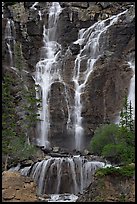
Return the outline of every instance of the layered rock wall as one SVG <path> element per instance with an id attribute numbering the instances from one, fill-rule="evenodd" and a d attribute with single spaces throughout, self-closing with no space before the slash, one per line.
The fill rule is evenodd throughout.
<path id="1" fill-rule="evenodd" d="M 72 81 L 76 57 L 79 52 L 79 46 L 73 44 L 73 42 L 77 40 L 79 30 L 83 28 L 88 28 L 96 22 L 102 20 L 106 19 L 112 15 L 116 15 L 125 10 L 129 9 L 125 16 L 121 17 L 117 24 L 113 25 L 106 33 L 107 36 L 101 49 L 104 49 L 104 54 L 97 62 L 92 73 L 89 77 L 85 90 L 81 97 L 83 106 L 82 110 L 85 144 L 86 147 L 95 129 L 99 124 L 107 122 L 114 122 L 123 104 L 123 99 L 128 92 L 130 80 L 132 75 L 132 71 L 127 62 L 131 56 L 134 57 L 135 47 L 134 48 L 135 32 L 135 25 L 134 2 L 60 2 L 60 4 L 63 9 L 59 17 L 59 21 L 57 27 L 57 42 L 62 46 L 62 56 L 60 68 L 61 70 L 63 82 L 58 82 L 52 85 L 49 95 L 50 120 L 51 128 L 49 136 L 52 144 L 62 147 L 74 148 L 73 143 L 74 143 L 73 118 L 72 119 L 71 130 L 68 132 L 66 127 L 69 113 L 68 106 L 71 112 L 73 112 L 74 106 L 74 85 Z M 10 3 L 6 2 L 4 5 L 4 17 L 2 20 L 3 53 L 2 51 L 3 72 L 12 72 L 11 75 L 16 75 L 15 71 L 10 69 L 10 65 L 7 60 L 9 55 L 8 49 L 4 40 L 6 21 L 11 18 L 14 23 L 15 33 L 15 44 L 20 43 L 24 64 L 20 72 L 22 78 L 29 90 L 33 90 L 35 93 L 34 84 L 35 84 L 34 77 L 36 69 L 36 64 L 40 59 L 40 50 L 43 44 L 43 25 L 48 26 L 48 9 L 52 2 L 40 2 L 34 6 L 34 2 L 24 2 Z M 32 127 L 29 136 L 33 141 L 38 134 L 34 126 Z M 23 114 L 20 108 L 20 103 L 17 102 L 16 106 L 19 113 L 19 119 L 20 121 Z M 14 96 L 20 96 L 18 89 L 14 91 Z M 82 62 L 82 69 L 85 70 L 85 62 Z M 19 87 L 17 78 L 15 81 L 15 86 Z M 14 56 L 15 58 L 15 52 L 12 50 Z"/>

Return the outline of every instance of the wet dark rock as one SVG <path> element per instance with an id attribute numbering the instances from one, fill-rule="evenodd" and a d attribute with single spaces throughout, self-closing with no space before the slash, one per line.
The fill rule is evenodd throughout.
<path id="1" fill-rule="evenodd" d="M 34 161 L 32 160 L 24 160 L 26 161 L 21 161 L 20 164 L 21 164 L 21 168 L 27 167 L 32 165 Z"/>
<path id="2" fill-rule="evenodd" d="M 68 157 L 68 154 L 65 154 L 52 152 L 48 154 L 49 156 L 54 157 Z"/>
<path id="3" fill-rule="evenodd" d="M 36 2 L 24 2 L 24 7 L 28 9 Z"/>
<path id="4" fill-rule="evenodd" d="M 72 55 L 77 55 L 79 53 L 80 49 L 80 45 L 78 44 L 76 44 L 72 43 L 69 48 L 70 48 L 70 49 L 72 53 Z"/>
<path id="5" fill-rule="evenodd" d="M 113 3 L 109 2 L 98 2 L 99 5 L 101 5 L 103 9 L 108 8 L 108 7 L 112 6 Z"/>
<path id="6" fill-rule="evenodd" d="M 39 148 L 46 154 L 51 152 L 52 150 L 52 148 L 50 147 L 45 147 L 43 146 Z"/>
<path id="7" fill-rule="evenodd" d="M 55 153 L 61 152 L 60 151 L 60 147 L 55 146 L 55 148 L 54 146 L 52 151 Z"/>

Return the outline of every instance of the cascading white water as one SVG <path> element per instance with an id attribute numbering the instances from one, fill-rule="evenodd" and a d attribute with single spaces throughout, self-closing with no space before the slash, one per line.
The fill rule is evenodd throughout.
<path id="1" fill-rule="evenodd" d="M 131 57 L 131 59 L 127 62 L 129 66 L 133 71 L 133 75 L 131 79 L 128 93 L 128 102 L 132 101 L 131 102 L 131 105 L 133 109 L 133 121 L 135 118 L 135 62 L 133 57 Z M 115 124 L 119 124 L 120 122 L 120 113 L 119 111 L 117 118 L 116 116 Z"/>
<path id="2" fill-rule="evenodd" d="M 26 176 L 27 175 L 28 175 L 33 178 L 36 182 L 38 186 L 38 193 L 39 195 L 47 193 L 49 194 L 70 193 L 76 194 L 80 192 L 82 193 L 85 188 L 89 186 L 93 179 L 93 176 L 95 172 L 98 168 L 105 167 L 105 163 L 104 162 L 94 161 L 88 161 L 86 158 L 78 156 L 72 156 L 74 157 L 50 158 L 36 163 L 31 167 L 24 167 L 26 168 L 20 170 L 21 174 Z"/>
<path id="3" fill-rule="evenodd" d="M 4 36 L 6 44 L 7 44 L 9 54 L 10 62 L 9 62 L 11 69 L 13 66 L 13 51 L 15 42 L 14 29 L 15 31 L 14 27 L 14 23 L 11 19 L 7 19 L 7 21 L 5 29 L 5 36 Z"/>
<path id="4" fill-rule="evenodd" d="M 60 61 L 61 51 L 61 45 L 57 43 L 56 28 L 58 21 L 59 15 L 62 10 L 58 2 L 53 2 L 49 8 L 48 29 L 43 25 L 43 46 L 41 49 L 41 57 L 40 61 L 36 65 L 35 84 L 39 86 L 38 90 L 36 94 L 37 99 L 42 99 L 42 106 L 39 111 L 40 117 L 40 121 L 38 125 L 38 129 L 39 137 L 37 141 L 38 145 L 47 147 L 49 143 L 48 135 L 50 128 L 49 101 L 49 95 L 52 84 L 57 81 L 61 82 L 64 86 L 65 98 L 67 106 L 68 112 L 68 119 L 67 124 L 69 127 L 71 120 L 71 115 L 70 106 L 68 98 L 67 87 L 61 76 L 60 70 L 58 65 Z M 89 161 L 83 157 L 77 156 L 67 157 L 52 158 L 38 162 L 30 167 L 26 167 L 21 170 L 19 165 L 17 169 L 25 176 L 29 175 L 37 181 L 38 187 L 38 194 L 51 193 L 55 194 L 60 193 L 75 193 L 82 192 L 92 181 L 93 175 L 97 169 L 105 166 L 105 163 L 101 162 L 93 161 Z M 117 15 L 96 23 L 87 29 L 81 29 L 79 33 L 78 40 L 73 43 L 80 45 L 80 51 L 76 58 L 75 63 L 73 79 L 75 86 L 75 95 L 74 122 L 76 149 L 81 151 L 82 147 L 84 130 L 82 124 L 82 103 L 81 96 L 83 92 L 90 75 L 94 68 L 95 63 L 103 53 L 104 49 L 103 48 L 104 42 L 102 42 L 102 37 L 108 29 L 115 23 L 116 23 L 120 16 L 127 11 L 125 11 Z M 87 60 L 86 67 L 84 71 L 81 70 L 83 60 Z M 31 8 L 35 8 L 36 3 Z M 103 36 L 103 40 L 105 40 L 107 36 L 105 37 Z"/>
<path id="5" fill-rule="evenodd" d="M 4 18 L 4 11 L 3 6 L 4 8 L 4 2 L 2 2 L 2 18 Z"/>
<path id="6" fill-rule="evenodd" d="M 37 10 L 37 8 L 35 6 L 40 2 L 35 2 L 30 8 L 30 9 Z M 40 10 L 38 10 L 38 14 L 40 18 L 41 21 L 42 19 L 42 14 Z"/>
<path id="7" fill-rule="evenodd" d="M 133 61 L 129 61 L 128 63 L 130 67 L 133 71 L 133 75 L 131 79 L 130 84 L 128 95 L 128 101 L 131 101 L 131 104 L 133 108 L 133 120 L 135 117 L 135 62 Z"/>
<path id="8" fill-rule="evenodd" d="M 74 119 L 75 139 L 75 145 L 77 150 L 82 150 L 83 139 L 84 131 L 82 124 L 82 115 L 81 117 L 82 109 L 82 105 L 81 98 L 82 92 L 83 92 L 89 77 L 92 71 L 93 71 L 94 65 L 99 58 L 104 52 L 104 49 L 102 49 L 102 45 L 103 43 L 101 40 L 101 36 L 106 33 L 106 32 L 112 25 L 118 21 L 119 17 L 120 16 L 128 11 L 128 10 L 125 11 L 117 15 L 112 16 L 109 18 L 105 20 L 101 21 L 99 21 L 87 29 L 81 29 L 79 32 L 78 40 L 73 43 L 75 44 L 79 44 L 80 46 L 80 52 L 77 56 L 75 61 L 74 74 L 73 79 L 75 86 L 75 98 Z M 81 62 L 86 59 L 87 60 L 86 69 L 83 73 L 81 70 Z"/>
<path id="9" fill-rule="evenodd" d="M 84 91 L 86 84 L 96 62 L 103 53 L 104 52 L 102 39 L 101 38 L 111 26 L 116 23 L 121 15 L 127 12 L 127 9 L 126 11 L 102 21 L 99 21 L 87 29 L 81 29 L 79 33 L 78 40 L 73 43 L 80 45 L 80 51 L 76 58 L 73 77 L 73 81 L 75 86 L 75 97 L 74 112 L 71 111 L 68 104 L 68 100 L 66 101 L 68 106 L 68 117 L 67 128 L 69 131 L 70 117 L 71 119 L 73 114 L 74 118 L 75 143 L 75 149 L 80 151 L 83 150 L 84 146 L 81 146 L 85 143 L 83 141 L 84 129 L 82 123 L 82 105 L 81 96 Z M 41 49 L 41 60 L 37 63 L 36 67 L 35 84 L 40 86 L 39 92 L 38 90 L 35 97 L 38 99 L 42 98 L 42 106 L 39 112 L 40 117 L 38 118 L 41 120 L 38 125 L 38 131 L 39 137 L 37 140 L 37 145 L 42 146 L 48 147 L 49 143 L 48 137 L 50 129 L 49 101 L 48 103 L 51 85 L 56 81 L 60 81 L 66 87 L 65 82 L 61 78 L 61 74 L 58 65 L 59 59 L 61 52 L 61 45 L 57 41 L 56 27 L 59 16 L 62 10 L 58 2 L 53 2 L 51 7 L 49 6 L 48 28 L 46 29 L 45 24 L 43 27 L 43 41 L 44 45 Z M 81 63 L 83 60 L 87 60 L 86 69 L 82 73 L 81 68 Z M 39 2 L 35 2 L 35 4 L 31 7 L 34 7 Z M 107 38 L 103 36 L 103 41 Z M 105 112 L 106 107 L 104 107 Z"/>
<path id="10" fill-rule="evenodd" d="M 36 2 L 29 8 L 32 9 L 36 10 L 38 9 L 34 7 L 40 2 Z"/>
<path id="11" fill-rule="evenodd" d="M 51 86 L 54 82 L 59 80 L 60 78 L 58 63 L 61 51 L 61 45 L 56 42 L 56 29 L 59 16 L 62 10 L 58 2 L 52 2 L 52 5 L 49 10 L 48 26 L 47 30 L 44 24 L 43 29 L 43 41 L 44 45 L 41 49 L 41 57 L 40 61 L 36 64 L 35 84 L 40 86 L 40 89 L 36 96 L 37 99 L 42 99 L 42 106 L 40 111 L 39 109 L 39 116 L 40 122 L 38 125 L 38 132 L 40 136 L 39 137 L 37 141 L 38 145 L 41 146 L 47 147 L 49 146 L 48 135 L 50 126 L 49 109 L 48 95 L 50 91 Z"/>

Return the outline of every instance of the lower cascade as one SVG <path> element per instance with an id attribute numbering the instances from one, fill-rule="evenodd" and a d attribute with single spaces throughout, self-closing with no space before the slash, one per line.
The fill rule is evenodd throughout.
<path id="1" fill-rule="evenodd" d="M 49 194 L 73 194 L 77 195 L 78 193 L 82 193 L 90 184 L 93 180 L 93 176 L 96 170 L 99 168 L 106 167 L 105 162 L 98 161 L 87 159 L 86 157 L 78 155 L 75 155 L 71 157 L 51 157 L 47 159 L 34 163 L 33 165 L 22 168 L 19 166 L 10 169 L 10 171 L 17 170 L 23 175 L 25 176 L 29 176 L 35 180 L 37 184 L 38 188 L 38 195 Z M 56 198 L 58 197 L 57 195 Z"/>

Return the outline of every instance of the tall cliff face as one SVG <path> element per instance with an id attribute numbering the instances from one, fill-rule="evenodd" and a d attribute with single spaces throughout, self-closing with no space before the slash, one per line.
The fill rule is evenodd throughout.
<path id="1" fill-rule="evenodd" d="M 128 92 L 132 71 L 128 64 L 131 58 L 134 59 L 135 45 L 135 23 L 134 2 L 117 2 L 113 3 L 109 2 L 59 2 L 62 10 L 59 16 L 56 33 L 56 40 L 61 47 L 61 56 L 59 68 L 61 75 L 61 80 L 56 80 L 51 86 L 48 94 L 50 122 L 49 139 L 52 145 L 60 146 L 65 148 L 74 149 L 75 131 L 74 122 L 75 124 L 75 98 L 76 94 L 75 89 L 76 87 L 73 79 L 74 73 L 75 62 L 82 48 L 79 44 L 73 43 L 78 40 L 78 34 L 81 29 L 87 29 L 96 23 L 102 21 L 127 10 L 127 12 L 120 17 L 115 24 L 109 27 L 106 31 L 100 38 L 100 49 L 102 49 L 101 56 L 94 65 L 93 71 L 89 76 L 80 99 L 82 106 L 81 114 L 82 120 L 82 125 L 84 130 L 83 147 L 87 146 L 95 128 L 100 124 L 108 121 L 113 122 L 115 121 L 123 103 L 123 99 Z M 41 56 L 41 48 L 43 45 L 43 24 L 48 29 L 49 8 L 52 2 L 25 2 L 11 3 L 5 2 L 3 10 L 4 14 L 2 21 L 3 51 L 2 49 L 3 72 L 4 74 L 8 72 L 15 78 L 14 91 L 14 96 L 22 99 L 16 102 L 16 109 L 17 119 L 19 122 L 26 113 L 22 111 L 21 107 L 26 101 L 21 97 L 22 85 L 20 81 L 26 86 L 28 90 L 32 90 L 35 98 L 35 81 L 36 65 L 39 61 Z M 11 34 L 14 38 L 14 43 L 11 47 L 13 62 L 13 68 L 11 69 L 9 49 L 5 39 L 5 32 L 8 19 L 11 19 L 13 23 L 11 27 Z M 35 143 L 35 138 L 39 137 L 39 133 L 34 125 L 27 130 L 31 140 Z M 80 76 L 86 71 L 87 59 L 85 58 L 81 61 Z M 110 19 L 106 24 L 110 24 Z M 68 128 L 68 118 L 70 119 Z M 79 78 L 80 83 L 83 81 Z M 24 65 L 20 65 L 22 61 Z M 89 50 L 90 54 L 93 51 Z"/>

